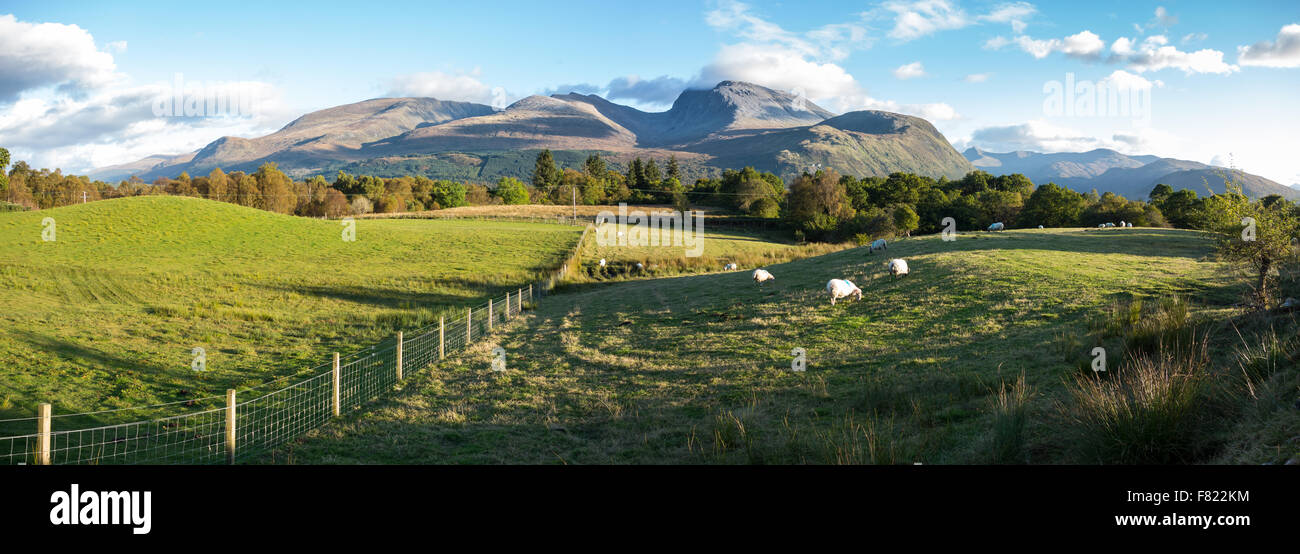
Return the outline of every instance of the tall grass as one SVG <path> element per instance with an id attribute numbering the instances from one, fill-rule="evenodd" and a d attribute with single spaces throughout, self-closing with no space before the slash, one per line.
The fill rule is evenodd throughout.
<path id="1" fill-rule="evenodd" d="M 992 448 L 992 462 L 998 464 L 1024 463 L 1025 428 L 1028 417 L 1028 405 L 1035 393 L 1027 384 L 1023 370 L 1014 383 L 1002 382 L 996 394 L 992 399 L 994 418 Z"/>
<path id="2" fill-rule="evenodd" d="M 1121 338 L 1125 356 L 1134 356 L 1153 353 L 1162 349 L 1182 349 L 1191 345 L 1194 337 L 1193 325 L 1189 317 L 1190 307 L 1186 298 L 1174 296 L 1152 301 L 1145 301 L 1139 298 L 1114 303 L 1090 321 L 1090 329 L 1102 338 Z"/>
<path id="3" fill-rule="evenodd" d="M 1210 382 L 1208 340 L 1203 337 L 1190 341 L 1180 348 L 1164 348 L 1158 345 L 1155 352 L 1137 354 L 1128 358 L 1106 378 L 1096 375 L 1076 375 L 1067 386 L 1070 399 L 1060 407 L 1072 432 L 1073 445 L 1081 461 L 1093 463 L 1140 464 L 1187 463 L 1203 451 L 1205 438 L 1198 421 L 1209 401 Z"/>

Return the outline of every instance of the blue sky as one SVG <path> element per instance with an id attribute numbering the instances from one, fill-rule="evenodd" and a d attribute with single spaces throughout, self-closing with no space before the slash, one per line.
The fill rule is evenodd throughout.
<path id="1" fill-rule="evenodd" d="M 0 4 L 0 143 L 35 165 L 81 171 L 150 155 L 191 151 L 222 135 L 255 136 L 269 132 L 307 111 L 381 96 L 416 95 L 503 105 L 525 96 L 573 90 L 596 93 L 649 110 L 664 110 L 680 90 L 736 78 L 800 93 L 832 111 L 883 109 L 926 116 L 960 149 L 1071 151 L 1103 147 L 1231 165 L 1289 184 L 1300 182 L 1294 132 L 1300 125 L 1300 2 L 1121 2 L 986 2 L 946 0 L 863 2 L 604 2 L 218 3 L 137 2 L 110 8 L 91 3 L 46 1 Z M 251 117 L 157 118 L 148 108 L 179 73 L 187 84 L 243 83 L 259 97 Z M 1065 83 L 1068 76 L 1139 99 L 1140 116 L 1096 109 L 1067 115 L 1044 108 L 1051 82 Z"/>

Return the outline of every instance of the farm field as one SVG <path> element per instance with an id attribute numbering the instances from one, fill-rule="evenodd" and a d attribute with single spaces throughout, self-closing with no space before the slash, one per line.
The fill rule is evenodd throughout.
<path id="1" fill-rule="evenodd" d="M 755 287 L 747 271 L 631 281 L 550 297 L 497 339 L 507 354 L 507 373 L 491 372 L 491 342 L 414 378 L 404 389 L 360 414 L 316 431 L 304 443 L 279 451 L 271 461 L 295 463 L 989 463 L 1093 463 L 1073 456 L 1067 439 L 1050 427 L 1067 395 L 1065 383 L 1087 367 L 1093 345 L 1115 346 L 1111 340 L 1090 335 L 1089 320 L 1125 298 L 1188 298 L 1190 317 L 1223 318 L 1241 298 L 1239 280 L 1211 257 L 1212 241 L 1195 231 L 1138 228 L 1109 231 L 1059 229 L 960 234 L 954 243 L 930 235 L 892 243 L 886 255 L 856 248 L 769 267 L 777 282 Z M 1024 443 L 1008 457 L 993 458 L 997 390 L 1023 373 L 1029 391 Z M 864 299 L 830 306 L 824 288 L 828 278 L 849 278 L 864 290 Z M 913 274 L 893 281 L 883 271 L 886 257 L 907 257 Z M 805 349 L 807 372 L 791 371 L 792 349 Z"/>
<path id="2" fill-rule="evenodd" d="M 95 202 L 43 211 L 0 213 L 0 419 L 30 417 L 37 402 L 53 402 L 56 414 L 143 406 L 221 395 L 226 388 L 252 386 L 277 377 L 299 374 L 328 361 L 330 351 L 350 352 L 434 321 L 442 309 L 472 304 L 535 280 L 564 261 L 582 231 L 575 226 L 512 222 L 405 220 L 356 221 L 356 241 L 344 242 L 342 223 L 280 215 L 235 205 L 182 197 L 147 196 Z M 205 348 L 206 371 L 192 371 L 193 347 Z M 43 218 L 54 218 L 56 241 L 42 241 Z M 129 410 L 104 417 L 137 418 L 158 414 Z M 27 421 L 12 431 L 0 423 L 0 431 L 31 432 Z"/>
<path id="3" fill-rule="evenodd" d="M 729 263 L 735 263 L 741 271 L 837 251 L 850 247 L 850 243 L 836 244 L 819 243 L 799 244 L 792 243 L 786 233 L 772 231 L 720 229 L 709 229 L 706 223 L 703 231 L 688 237 L 678 229 L 665 230 L 661 235 L 662 243 L 658 245 L 618 245 L 614 229 L 610 223 L 606 232 L 611 238 L 603 244 L 595 238 L 600 234 L 593 232 L 592 238 L 584 242 L 581 254 L 583 274 L 570 279 L 575 282 L 620 280 L 630 278 L 659 277 L 684 274 L 720 272 Z M 687 256 L 687 251 L 698 248 L 698 256 Z M 608 263 L 603 270 L 598 263 L 601 258 Z M 634 269 L 637 263 L 643 263 L 644 270 Z"/>

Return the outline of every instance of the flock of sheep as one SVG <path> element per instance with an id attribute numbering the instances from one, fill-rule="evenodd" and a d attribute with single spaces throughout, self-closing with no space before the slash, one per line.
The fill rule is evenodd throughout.
<path id="1" fill-rule="evenodd" d="M 852 297 L 860 301 L 863 294 L 861 289 L 852 282 L 845 279 L 832 279 L 827 282 L 826 288 L 832 307 L 840 299 Z M 896 258 L 888 261 L 885 265 L 892 277 L 896 278 L 908 275 L 910 271 L 907 260 Z M 774 281 L 776 276 L 764 269 L 755 269 L 752 275 L 753 280 L 760 286 L 767 281 Z M 869 252 L 873 253 L 878 250 L 885 250 L 889 247 L 884 239 L 877 239 L 870 244 Z M 735 264 L 727 264 L 726 270 L 736 270 Z"/>

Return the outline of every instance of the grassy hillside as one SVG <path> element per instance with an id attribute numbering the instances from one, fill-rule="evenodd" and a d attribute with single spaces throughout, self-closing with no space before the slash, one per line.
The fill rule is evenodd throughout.
<path id="1" fill-rule="evenodd" d="M 894 281 L 884 274 L 885 256 L 858 248 L 773 266 L 776 282 L 757 288 L 745 272 L 635 281 L 552 297 L 500 338 L 510 372 L 491 372 L 491 343 L 421 376 L 402 392 L 362 414 L 316 432 L 313 439 L 280 453 L 276 461 L 323 463 L 951 463 L 1092 461 L 1075 457 L 1069 437 L 1058 433 L 1060 406 L 1069 401 L 1068 382 L 1087 369 L 1093 345 L 1107 346 L 1116 365 L 1121 351 L 1113 339 L 1091 333 L 1095 322 L 1119 299 L 1177 295 L 1191 299 L 1190 317 L 1223 316 L 1241 293 L 1221 264 L 1207 259 L 1212 245 L 1205 235 L 1190 231 L 1139 229 L 1111 232 L 1070 229 L 961 234 L 955 243 L 930 236 L 893 243 L 887 255 L 909 259 L 913 275 Z M 1024 374 L 1025 384 L 1011 413 L 1024 414 L 1023 441 L 1008 449 L 1000 444 L 1008 410 L 999 408 L 999 389 Z M 851 278 L 865 291 L 864 299 L 829 306 L 824 290 L 827 279 Z M 806 349 L 807 372 L 791 372 L 791 351 Z"/>
<path id="2" fill-rule="evenodd" d="M 562 261 L 582 233 L 578 227 L 545 224 L 441 220 L 358 220 L 355 242 L 342 241 L 342 222 L 298 218 L 222 203 L 183 197 L 136 197 L 33 212 L 0 213 L 0 419 L 32 415 L 36 402 L 53 401 L 57 413 L 116 408 L 190 399 L 304 370 L 327 361 L 329 351 L 348 352 L 436 319 L 439 309 L 471 303 L 530 281 Z M 207 370 L 201 374 L 190 369 L 193 347 L 205 348 Z M 42 219 L 54 218 L 57 241 L 44 242 Z"/>

